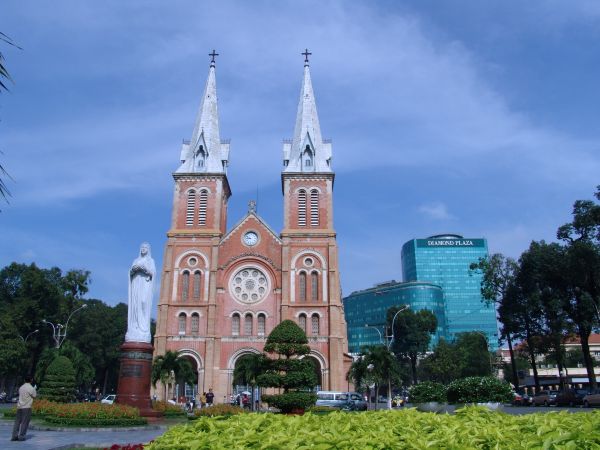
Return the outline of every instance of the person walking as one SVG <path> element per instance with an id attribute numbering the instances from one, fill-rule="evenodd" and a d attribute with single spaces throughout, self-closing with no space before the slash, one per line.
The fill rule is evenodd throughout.
<path id="1" fill-rule="evenodd" d="M 206 400 L 207 406 L 212 406 L 213 404 L 214 398 L 214 394 L 212 388 L 209 388 L 209 392 L 206 395 Z"/>
<path id="2" fill-rule="evenodd" d="M 25 377 L 25 383 L 20 387 L 15 420 L 13 428 L 11 441 L 25 441 L 25 438 L 31 417 L 33 400 L 37 395 L 35 387 L 31 384 L 32 379 L 29 375 Z"/>

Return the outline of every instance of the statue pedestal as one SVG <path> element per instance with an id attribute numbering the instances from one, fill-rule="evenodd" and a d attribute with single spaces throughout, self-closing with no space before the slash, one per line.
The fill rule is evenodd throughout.
<path id="1" fill-rule="evenodd" d="M 148 417 L 157 417 L 162 415 L 161 413 L 153 410 L 150 395 L 151 373 L 152 363 L 153 347 L 150 343 L 132 342 L 125 342 L 121 347 L 120 367 L 116 403 L 135 407 L 139 409 L 141 416 Z"/>

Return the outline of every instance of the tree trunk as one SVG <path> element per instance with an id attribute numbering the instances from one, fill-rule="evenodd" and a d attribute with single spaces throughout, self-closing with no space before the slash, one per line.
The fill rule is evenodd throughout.
<path id="1" fill-rule="evenodd" d="M 393 409 L 392 408 L 392 400 L 391 396 L 392 392 L 391 387 L 391 380 L 392 379 L 388 378 L 387 395 L 388 399 L 387 400 L 387 405 L 389 410 Z"/>
<path id="2" fill-rule="evenodd" d="M 518 391 L 519 387 L 519 381 L 518 374 L 514 352 L 512 344 L 512 339 L 509 332 L 506 335 L 509 351 L 510 358 L 511 362 L 511 366 L 513 378 L 513 382 L 515 387 L 515 390 Z"/>
<path id="3" fill-rule="evenodd" d="M 588 386 L 592 389 L 596 389 L 597 386 L 593 362 L 592 358 L 590 354 L 589 342 L 589 338 L 590 332 L 581 332 L 580 328 L 579 338 L 580 336 L 581 346 L 582 350 L 587 373 L 590 386 Z"/>
<path id="4" fill-rule="evenodd" d="M 413 382 L 413 386 L 417 384 L 417 356 L 415 355 L 410 355 L 411 369 Z"/>
<path id="5" fill-rule="evenodd" d="M 102 393 L 103 391 L 103 396 L 106 395 L 107 387 L 109 373 L 109 369 L 108 366 L 105 370 L 104 377 L 103 386 Z"/>

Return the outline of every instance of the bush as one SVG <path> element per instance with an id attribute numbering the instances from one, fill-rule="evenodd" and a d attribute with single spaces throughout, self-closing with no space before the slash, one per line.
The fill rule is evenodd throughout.
<path id="1" fill-rule="evenodd" d="M 59 404 L 45 399 L 37 398 L 33 401 L 32 408 L 32 417 L 43 417 L 47 415 L 52 414 L 53 412 Z M 16 405 L 10 409 L 4 412 L 4 417 L 9 418 L 14 418 L 16 415 Z"/>
<path id="2" fill-rule="evenodd" d="M 183 410 L 181 406 L 171 404 L 167 402 L 163 401 L 154 401 L 153 404 L 153 410 L 163 413 L 164 417 L 173 417 L 182 416 L 186 415 L 185 411 Z"/>
<path id="3" fill-rule="evenodd" d="M 449 403 L 474 403 L 497 402 L 506 403 L 512 401 L 512 391 L 508 383 L 492 377 L 468 377 L 463 379 L 452 381 L 447 388 L 447 399 Z"/>
<path id="4" fill-rule="evenodd" d="M 194 410 L 193 416 L 189 417 L 192 420 L 196 419 L 200 417 L 228 417 L 241 414 L 247 413 L 247 411 L 239 407 L 231 405 L 225 404 L 217 404 L 210 407 L 206 407 L 199 409 Z"/>
<path id="5" fill-rule="evenodd" d="M 415 403 L 438 402 L 443 403 L 447 401 L 446 392 L 446 387 L 441 383 L 425 381 L 413 386 L 409 390 L 409 399 L 411 403 Z"/>
<path id="6" fill-rule="evenodd" d="M 228 449 L 257 448 L 280 449 L 313 448 L 364 449 L 370 448 L 389 449 L 483 449 L 582 449 L 591 449 L 600 447 L 600 410 L 589 413 L 536 413 L 518 416 L 489 411 L 476 407 L 468 407 L 461 410 L 455 415 L 421 413 L 413 409 L 376 411 L 360 414 L 334 412 L 324 415 L 307 414 L 300 416 L 292 416 L 268 414 L 243 414 L 224 420 L 202 417 L 192 423 L 172 427 L 146 447 L 152 450 L 197 448 L 202 449 Z"/>
<path id="7" fill-rule="evenodd" d="M 315 404 L 317 400 L 317 395 L 309 392 L 288 392 L 288 393 L 272 395 L 263 395 L 262 398 L 263 401 L 285 413 L 290 413 L 297 409 L 305 410 Z"/>
<path id="8" fill-rule="evenodd" d="M 50 401 L 67 403 L 75 400 L 75 371 L 72 363 L 66 356 L 57 356 L 50 364 L 46 370 L 39 393 L 40 397 Z"/>
<path id="9" fill-rule="evenodd" d="M 141 417 L 129 419 L 112 419 L 106 418 L 102 419 L 74 418 L 50 416 L 45 416 L 44 421 L 50 424 L 56 425 L 86 427 L 118 427 L 139 426 L 147 425 L 147 420 Z"/>

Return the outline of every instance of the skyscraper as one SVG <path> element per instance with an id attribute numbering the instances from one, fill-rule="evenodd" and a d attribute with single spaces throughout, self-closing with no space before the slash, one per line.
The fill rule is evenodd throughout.
<path id="1" fill-rule="evenodd" d="M 498 349 L 497 321 L 495 308 L 484 303 L 480 292 L 481 274 L 471 273 L 469 269 L 470 264 L 488 256 L 487 243 L 484 238 L 465 238 L 461 235 L 445 234 L 422 239 L 414 239 L 405 243 L 402 248 L 402 256 L 403 278 L 405 282 L 426 281 L 439 285 L 443 289 L 447 335 L 451 341 L 457 333 L 469 331 L 480 331 L 486 336 L 491 350 Z"/>

